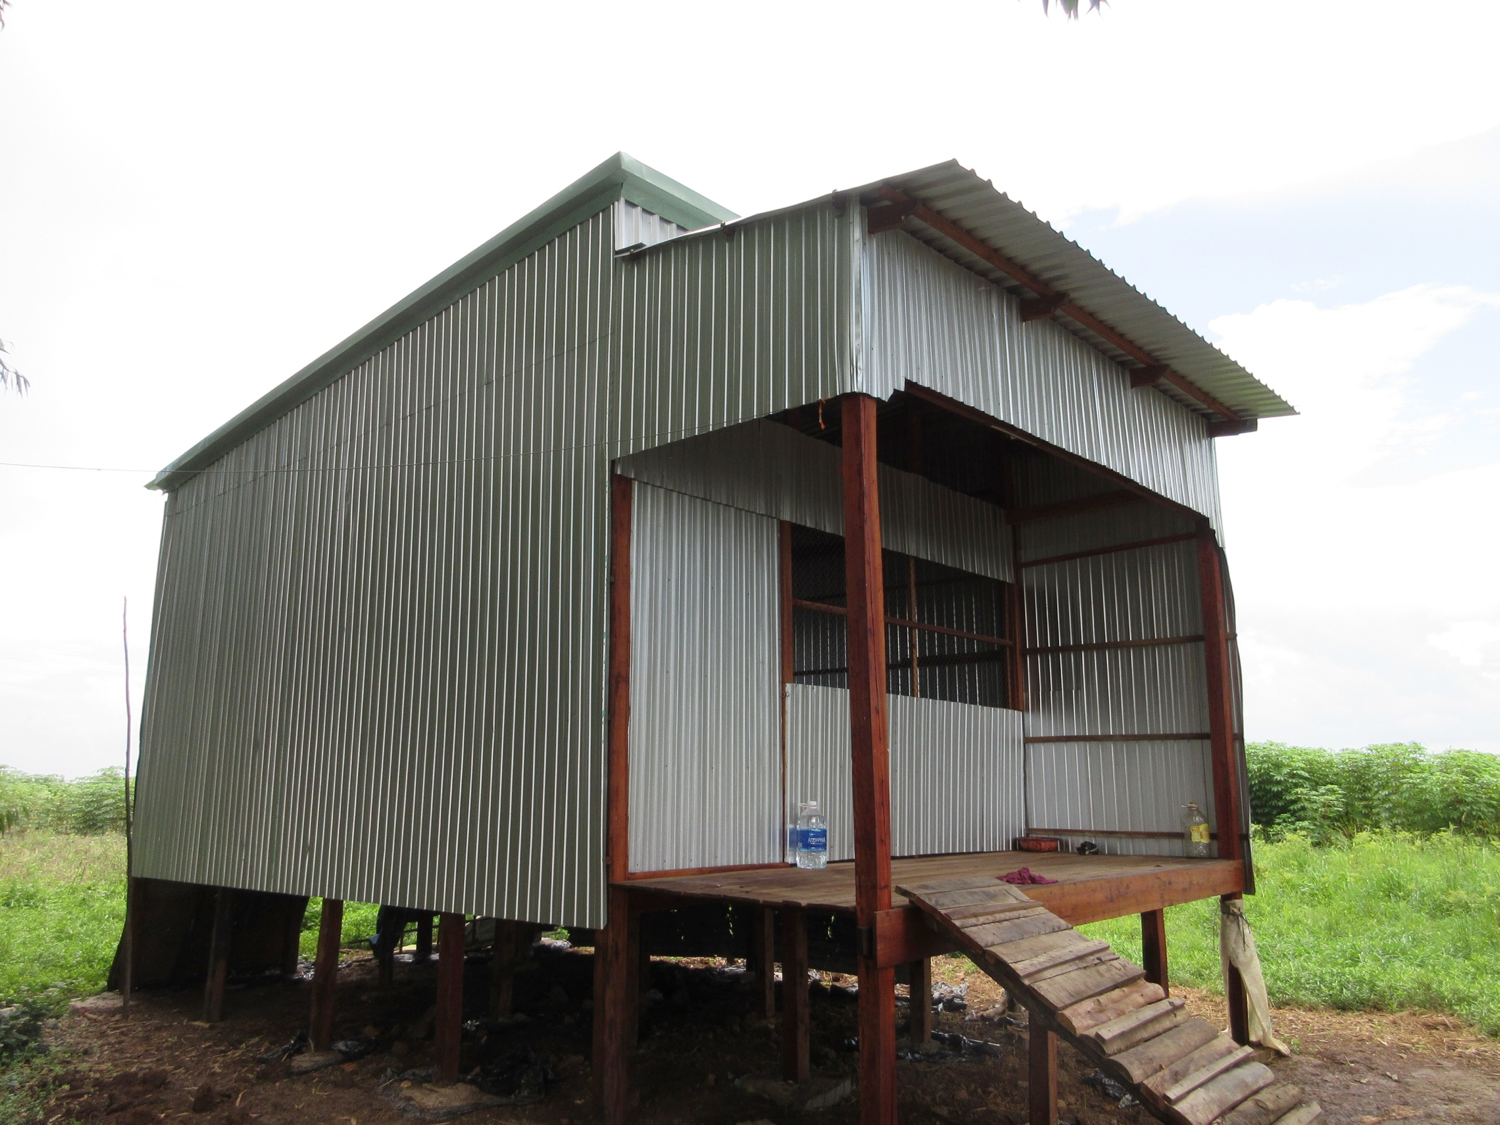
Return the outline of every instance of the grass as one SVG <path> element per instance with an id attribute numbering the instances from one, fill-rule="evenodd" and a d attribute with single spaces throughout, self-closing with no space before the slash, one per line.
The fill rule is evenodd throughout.
<path id="1" fill-rule="evenodd" d="M 1444 834 L 1422 839 L 1396 834 L 1361 834 L 1345 845 L 1314 847 L 1299 837 L 1255 845 L 1257 894 L 1246 899 L 1246 912 L 1255 936 L 1273 1004 L 1356 1010 L 1437 1010 L 1470 1019 L 1492 1037 L 1500 1034 L 1500 847 Z M 1173 980 L 1195 987 L 1221 991 L 1215 901 L 1209 900 L 1167 910 L 1169 969 Z M 1082 927 L 1088 934 L 1108 940 L 1124 957 L 1140 958 L 1140 927 L 1132 917 Z"/>
<path id="2" fill-rule="evenodd" d="M 103 987 L 123 923 L 125 849 L 123 835 L 80 836 L 44 830 L 0 835 L 0 1003 L 28 997 L 46 1002 L 95 993 Z"/>

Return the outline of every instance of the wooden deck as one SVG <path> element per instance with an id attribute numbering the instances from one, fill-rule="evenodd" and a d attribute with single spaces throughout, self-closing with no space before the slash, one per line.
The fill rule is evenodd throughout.
<path id="1" fill-rule="evenodd" d="M 1006 851 L 892 860 L 892 882 L 898 884 L 927 883 L 943 879 L 988 874 L 999 875 L 1024 867 L 1059 882 L 1052 885 L 1030 885 L 1017 888 L 1071 925 L 1124 916 L 1243 890 L 1243 869 L 1238 861 L 1139 856 L 1052 854 Z M 747 903 L 776 907 L 786 905 L 853 913 L 855 901 L 854 863 L 841 861 L 819 871 L 785 867 L 654 877 L 636 877 L 615 885 L 648 899 L 665 896 Z M 893 905 L 915 917 L 915 910 L 898 894 Z"/>

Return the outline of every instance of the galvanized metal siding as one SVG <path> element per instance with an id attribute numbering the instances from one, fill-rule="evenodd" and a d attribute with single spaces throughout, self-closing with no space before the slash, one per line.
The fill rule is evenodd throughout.
<path id="1" fill-rule="evenodd" d="M 654 871 L 779 861 L 782 855 L 780 816 L 782 783 L 778 590 L 778 532 L 775 520 L 639 483 L 633 493 L 629 866 L 632 871 Z"/>
<path id="2" fill-rule="evenodd" d="M 606 209 L 460 299 L 246 441 L 173 493 L 168 504 L 142 749 L 137 871 L 153 877 L 589 926 L 603 922 L 603 735 L 609 461 L 618 455 L 837 393 L 847 384 L 849 345 L 849 221 L 828 211 L 754 224 L 732 242 L 667 245 L 641 261 L 616 260 L 611 211 Z"/>
<path id="3" fill-rule="evenodd" d="M 633 247 L 650 246 L 685 233 L 688 229 L 649 211 L 639 205 L 624 199 L 617 199 L 612 206 L 613 244 L 617 252 Z"/>
<path id="4" fill-rule="evenodd" d="M 894 231 L 864 239 L 866 343 L 863 385 L 883 399 L 909 381 L 934 389 L 1051 443 L 1107 467 L 1210 518 L 1217 528 L 1219 516 L 1214 450 L 1204 418 L 1156 393 L 1131 391 L 1128 375 L 1118 364 L 1051 321 L 1021 322 L 1017 299 L 904 232 Z"/>
<path id="5" fill-rule="evenodd" d="M 1007 849 L 1024 827 L 1021 714 L 1007 709 L 973 706 L 922 698 L 888 696 L 891 782 L 892 854 L 905 856 Z M 795 821 L 798 801 L 818 799 L 827 813 L 830 858 L 834 860 L 853 858 L 850 710 L 847 690 L 795 684 L 787 686 L 787 821 Z"/>
<path id="6" fill-rule="evenodd" d="M 1088 837 L 1109 853 L 1182 855 L 1179 821 L 1181 803 L 1196 800 L 1212 820 L 1212 770 L 1208 739 L 1099 739 L 1108 735 L 1206 735 L 1208 728 L 1202 641 L 1178 641 L 1159 645 L 1028 653 L 1025 663 L 1027 678 L 1025 732 L 1028 739 L 1081 736 L 1078 741 L 1028 742 L 1026 756 L 1028 823 L 1032 829 L 1074 830 L 1071 843 Z M 1202 636 L 1195 544 L 1188 540 L 1020 567 L 1026 644 L 1029 650 Z M 1140 503 L 1030 522 L 1016 529 L 1018 559 L 1024 564 L 1100 548 L 1192 533 L 1192 520 L 1163 506 Z M 1064 463 L 1037 461 L 1016 474 L 1025 504 L 1050 503 L 1101 491 L 1097 483 Z M 1158 833 L 1162 836 L 1107 836 L 1099 832 Z"/>
<path id="7" fill-rule="evenodd" d="M 844 533 L 839 449 L 776 423 L 757 421 L 691 438 L 620 459 L 619 471 L 634 479 L 835 534 Z M 1009 533 L 999 508 L 901 470 L 881 464 L 878 475 L 883 544 L 892 550 L 1008 581 L 1013 573 Z"/>

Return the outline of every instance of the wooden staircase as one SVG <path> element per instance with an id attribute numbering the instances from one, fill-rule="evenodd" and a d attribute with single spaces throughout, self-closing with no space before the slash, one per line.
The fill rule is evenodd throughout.
<path id="1" fill-rule="evenodd" d="M 1145 970 L 1117 956 L 1105 941 L 1089 940 L 1015 887 L 990 876 L 968 876 L 896 888 L 927 914 L 930 925 L 954 939 L 972 959 L 1029 1010 L 1033 1032 L 1051 1030 L 1131 1090 L 1154 1116 L 1170 1125 L 1307 1125 L 1321 1118 L 1321 1108 L 1294 1085 L 1277 1081 L 1270 1069 L 1206 1020 L 1186 1015 L 1181 999 L 1169 998 L 1159 985 L 1145 981 Z"/>

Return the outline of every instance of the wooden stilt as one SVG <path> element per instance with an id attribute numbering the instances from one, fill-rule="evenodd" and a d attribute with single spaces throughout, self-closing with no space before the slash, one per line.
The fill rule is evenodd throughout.
<path id="1" fill-rule="evenodd" d="M 435 1036 L 436 1057 L 434 1064 L 434 1083 L 441 1085 L 456 1083 L 460 1065 L 464 963 L 464 934 L 465 918 L 464 914 L 444 912 L 439 917 L 438 940 L 438 970 Z"/>
<path id="2" fill-rule="evenodd" d="M 766 1019 L 774 1018 L 776 1009 L 774 973 L 775 961 L 775 913 L 773 909 L 754 906 L 749 908 L 750 926 L 748 968 L 755 976 L 756 1010 L 758 1015 Z"/>
<path id="3" fill-rule="evenodd" d="M 782 970 L 782 1036 L 783 1078 L 800 1083 L 810 1077 L 809 992 L 807 932 L 804 913 L 801 908 L 788 906 L 780 911 Z"/>
<path id="4" fill-rule="evenodd" d="M 623 1125 L 626 1111 L 628 1080 L 626 1061 L 626 1021 L 628 1016 L 629 942 L 628 937 L 629 891 L 613 887 L 608 892 L 608 924 L 596 930 L 594 976 L 593 1078 L 601 1119 L 607 1125 Z"/>
<path id="5" fill-rule="evenodd" d="M 140 896 L 139 879 L 133 876 L 127 876 L 126 908 L 122 939 L 123 953 L 120 981 L 121 1003 L 122 1011 L 128 1011 L 132 1000 L 135 959 L 135 942 L 134 937 Z"/>
<path id="6" fill-rule="evenodd" d="M 323 899 L 313 977 L 309 1032 L 312 1049 L 316 1051 L 326 1051 L 330 1048 L 335 1007 L 344 902 L 338 899 Z"/>
<path id="7" fill-rule="evenodd" d="M 417 918 L 414 961 L 417 965 L 427 965 L 431 959 L 433 948 L 433 915 L 424 913 Z"/>
<path id="8" fill-rule="evenodd" d="M 1227 970 L 1224 986 L 1229 1019 L 1229 1032 L 1232 1039 L 1243 1047 L 1250 1044 L 1248 1000 L 1242 975 L 1237 967 L 1230 965 Z M 1236 900 L 1243 897 L 1239 894 L 1221 895 L 1221 902 L 1228 900 Z"/>
<path id="9" fill-rule="evenodd" d="M 914 1047 L 924 1046 L 932 1041 L 933 1021 L 930 959 L 923 958 L 909 964 L 909 1001 L 910 1019 L 909 1038 Z"/>
<path id="10" fill-rule="evenodd" d="M 229 888 L 221 887 L 216 890 L 214 916 L 204 1000 L 204 1020 L 211 1023 L 220 1021 L 223 1017 L 223 1004 L 232 933 L 233 909 L 233 891 Z"/>
<path id="11" fill-rule="evenodd" d="M 1028 1036 L 1028 1087 L 1029 1125 L 1058 1125 L 1057 1040 L 1055 1033 L 1046 1030 L 1033 1019 Z"/>
<path id="12" fill-rule="evenodd" d="M 875 915 L 891 909 L 891 874 L 885 604 L 876 457 L 877 401 L 868 395 L 853 394 L 842 397 L 842 480 L 845 539 L 849 693 L 850 697 L 857 935 L 860 1118 L 862 1125 L 894 1125 L 896 1117 L 894 969 L 878 967 L 874 946 Z"/>
<path id="13" fill-rule="evenodd" d="M 282 939 L 281 972 L 285 977 L 292 977 L 296 975 L 300 959 L 300 937 L 306 910 L 305 898 L 300 909 L 288 909 Z"/>
<path id="14" fill-rule="evenodd" d="M 632 909 L 628 918 L 626 965 L 628 974 L 625 990 L 627 1009 L 625 1019 L 625 1041 L 627 1049 L 635 1047 L 639 1039 L 640 994 L 646 986 L 641 982 L 649 980 L 649 952 L 642 946 L 640 914 Z"/>
<path id="15" fill-rule="evenodd" d="M 514 974 L 519 958 L 519 939 L 520 925 L 512 921 L 496 919 L 491 959 L 490 1002 L 490 1018 L 501 1019 L 511 1016 L 513 1012 L 513 992 Z"/>
<path id="16" fill-rule="evenodd" d="M 1164 992 L 1169 993 L 1168 966 L 1164 910 L 1154 910 L 1141 913 L 1140 918 L 1142 929 L 1142 964 L 1146 971 L 1146 979 L 1150 982 L 1160 985 Z"/>

